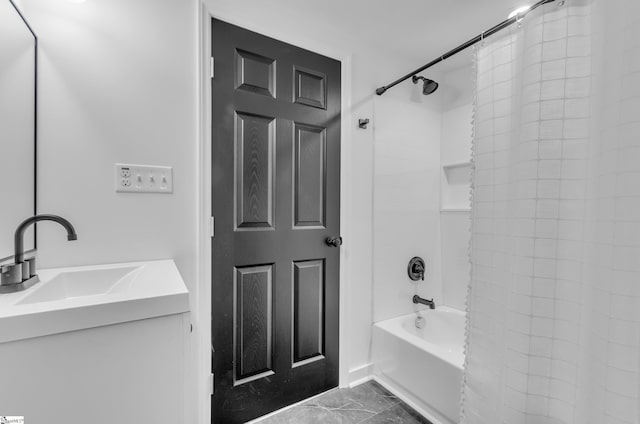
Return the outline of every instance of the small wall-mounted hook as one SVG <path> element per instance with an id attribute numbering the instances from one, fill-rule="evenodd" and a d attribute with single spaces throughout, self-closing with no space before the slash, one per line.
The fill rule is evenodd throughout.
<path id="1" fill-rule="evenodd" d="M 359 119 L 358 121 L 358 125 L 360 129 L 367 129 L 367 125 L 369 124 L 370 120 L 367 118 L 363 119 Z"/>

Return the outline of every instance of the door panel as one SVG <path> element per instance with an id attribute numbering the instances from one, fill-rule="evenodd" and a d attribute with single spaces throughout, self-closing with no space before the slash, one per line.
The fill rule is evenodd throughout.
<path id="1" fill-rule="evenodd" d="M 326 109 L 326 75 L 320 72 L 315 71 L 298 67 L 295 67 L 294 74 L 295 93 L 294 102 L 322 109 Z"/>
<path id="2" fill-rule="evenodd" d="M 212 20 L 213 52 L 216 66 L 212 89 L 212 195 L 216 229 L 212 244 L 212 338 L 214 351 L 212 366 L 215 376 L 215 393 L 212 398 L 212 420 L 217 423 L 242 423 L 334 387 L 338 384 L 339 249 L 326 245 L 325 238 L 339 236 L 340 112 L 340 63 L 336 61 L 217 20 Z"/>
<path id="3" fill-rule="evenodd" d="M 294 149 L 295 164 L 294 171 L 295 176 L 294 187 L 294 227 L 312 226 L 324 227 L 325 217 L 326 173 L 326 129 L 302 124 L 294 123 L 295 142 Z"/>
<path id="4" fill-rule="evenodd" d="M 274 180 L 275 176 L 275 118 L 237 112 L 235 137 L 236 147 L 236 204 L 237 230 L 263 228 L 272 228 L 275 200 Z"/>
<path id="5" fill-rule="evenodd" d="M 259 94 L 275 97 L 275 60 L 270 58 L 246 51 L 236 49 L 236 88 Z"/>
<path id="6" fill-rule="evenodd" d="M 321 357 L 324 353 L 324 301 L 323 297 L 325 285 L 323 260 L 315 260 L 311 261 L 302 261 L 294 262 L 294 268 L 293 291 L 294 295 L 293 310 L 293 366 L 302 365 L 302 361 Z"/>
<path id="7" fill-rule="evenodd" d="M 235 356 L 234 361 L 236 369 L 234 385 L 241 384 L 249 379 L 253 379 L 273 374 L 272 326 L 273 296 L 272 265 L 259 266 L 236 268 L 235 281 L 234 281 L 236 296 L 235 303 L 234 326 L 235 330 L 234 345 Z"/>

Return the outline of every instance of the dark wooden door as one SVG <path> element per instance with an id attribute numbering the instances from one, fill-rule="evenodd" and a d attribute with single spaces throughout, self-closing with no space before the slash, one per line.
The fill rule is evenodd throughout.
<path id="1" fill-rule="evenodd" d="M 212 332 L 215 391 L 212 400 L 212 420 L 216 423 L 242 423 L 334 387 L 338 384 L 339 247 L 330 246 L 326 239 L 339 236 L 340 112 L 340 62 L 214 19 L 212 23 L 212 42 L 215 65 L 212 94 L 213 213 L 215 218 L 215 235 L 213 239 L 212 300 Z"/>

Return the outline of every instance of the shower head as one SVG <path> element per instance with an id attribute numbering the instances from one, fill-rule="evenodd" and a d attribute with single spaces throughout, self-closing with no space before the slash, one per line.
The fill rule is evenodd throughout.
<path id="1" fill-rule="evenodd" d="M 428 95 L 431 94 L 436 91 L 439 85 L 438 83 L 430 79 L 424 78 L 426 77 L 418 76 L 415 75 L 411 77 L 414 84 L 417 84 L 419 80 L 423 80 L 423 89 L 422 91 L 424 95 Z"/>

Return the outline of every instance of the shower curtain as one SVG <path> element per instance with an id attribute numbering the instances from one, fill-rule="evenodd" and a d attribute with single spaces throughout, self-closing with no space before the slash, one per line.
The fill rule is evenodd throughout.
<path id="1" fill-rule="evenodd" d="M 640 0 L 559 0 L 536 9 L 511 28 L 487 39 L 476 50 L 477 87 L 474 114 L 472 205 L 471 282 L 469 287 L 466 356 L 462 393 L 461 424 L 569 423 L 573 424 L 640 423 Z"/>

